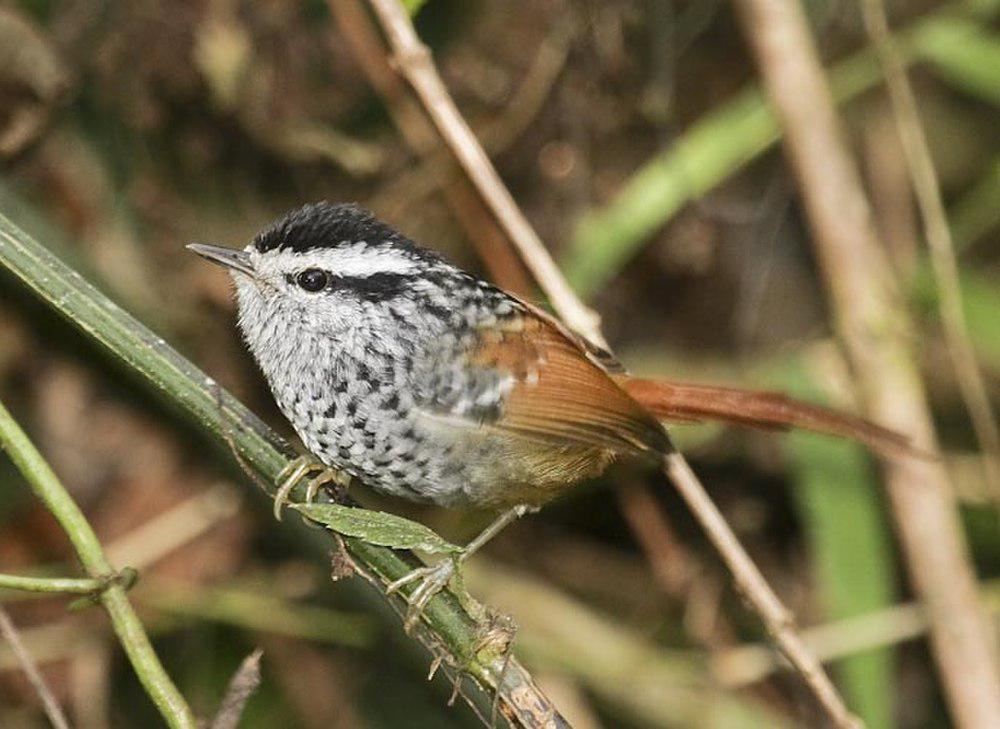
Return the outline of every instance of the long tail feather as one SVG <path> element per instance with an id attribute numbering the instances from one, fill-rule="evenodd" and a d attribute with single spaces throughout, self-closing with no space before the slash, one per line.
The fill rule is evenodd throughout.
<path id="1" fill-rule="evenodd" d="M 913 446 L 906 436 L 856 416 L 795 400 L 781 393 L 624 377 L 618 382 L 631 396 L 661 419 L 684 421 L 718 421 L 767 429 L 782 430 L 797 428 L 853 439 L 881 454 L 892 457 L 909 456 L 928 458 L 933 457 Z"/>

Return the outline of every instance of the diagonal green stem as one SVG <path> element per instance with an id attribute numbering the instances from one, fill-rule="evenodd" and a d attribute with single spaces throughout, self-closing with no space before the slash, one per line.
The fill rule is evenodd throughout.
<path id="1" fill-rule="evenodd" d="M 263 477 L 268 495 L 273 496 L 278 478 L 295 454 L 289 445 L 254 414 L 181 355 L 4 216 L 0 214 L 0 267 L 6 268 L 43 301 L 151 385 L 164 399 L 193 418 L 220 443 L 230 442 L 243 460 Z M 484 692 L 467 696 L 481 711 L 490 712 L 493 691 L 499 693 L 500 713 L 513 725 L 531 727 L 551 724 L 561 716 L 519 662 L 483 649 L 480 628 L 453 593 L 446 590 L 432 598 L 423 613 L 424 621 L 414 632 L 414 637 L 448 665 L 468 672 Z M 356 538 L 343 537 L 342 541 L 357 568 L 383 589 L 383 598 L 398 612 L 399 602 L 384 595 L 384 586 L 406 575 L 420 562 L 412 553 L 381 547 Z M 293 494 L 301 501 L 307 481 L 303 478 Z M 321 554 L 326 558 L 333 542 L 322 540 Z"/>
<path id="2" fill-rule="evenodd" d="M 192 712 L 160 663 L 138 618 L 127 599 L 124 587 L 114 579 L 115 572 L 105 557 L 97 538 L 83 514 L 47 463 L 12 417 L 0 402 L 0 443 L 37 495 L 55 517 L 69 537 L 86 571 L 93 578 L 107 585 L 98 595 L 141 682 L 170 727 L 193 729 L 196 725 Z"/>

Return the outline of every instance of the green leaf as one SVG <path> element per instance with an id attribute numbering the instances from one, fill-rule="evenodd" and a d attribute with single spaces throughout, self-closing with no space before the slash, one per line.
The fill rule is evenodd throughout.
<path id="1" fill-rule="evenodd" d="M 993 104 L 1000 104 L 1000 36 L 986 32 L 982 25 L 967 19 L 956 17 L 923 26 L 914 38 L 914 44 L 919 55 L 926 59 L 939 76 L 959 88 Z"/>
<path id="2" fill-rule="evenodd" d="M 323 525 L 337 533 L 362 539 L 370 543 L 395 549 L 413 549 L 434 554 L 451 554 L 460 552 L 461 548 L 443 539 L 430 529 L 422 524 L 388 513 L 332 504 L 291 504 L 293 508 L 309 519 Z"/>
<path id="3" fill-rule="evenodd" d="M 986 366 L 995 370 L 1000 370 L 1000 315 L 1000 283 L 995 276 L 977 271 L 965 270 L 960 273 L 962 304 L 969 336 L 978 355 Z M 937 318 L 939 304 L 936 284 L 929 264 L 925 263 L 917 270 L 911 283 L 911 296 L 921 313 L 928 317 Z"/>
<path id="4" fill-rule="evenodd" d="M 426 4 L 427 0 L 402 0 L 402 4 L 409 14 L 412 17 L 416 16 L 425 4 Z"/>

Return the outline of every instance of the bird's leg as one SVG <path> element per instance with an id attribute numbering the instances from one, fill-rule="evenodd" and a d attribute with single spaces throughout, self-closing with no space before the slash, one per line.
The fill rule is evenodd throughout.
<path id="1" fill-rule="evenodd" d="M 274 496 L 274 517 L 280 522 L 282 508 L 285 504 L 292 489 L 300 479 L 315 468 L 315 461 L 308 456 L 303 454 L 288 463 L 277 476 L 279 484 Z"/>
<path id="2" fill-rule="evenodd" d="M 321 489 L 330 485 L 346 489 L 351 485 L 352 477 L 349 473 L 328 467 L 324 467 L 322 471 L 308 482 L 306 490 L 306 503 L 312 503 Z M 336 495 L 331 496 L 336 500 L 344 498 L 344 494 Z"/>
<path id="3" fill-rule="evenodd" d="M 282 507 L 287 503 L 289 494 L 301 478 L 309 474 L 319 472 L 307 483 L 306 496 L 306 503 L 312 503 L 320 489 L 329 484 L 344 486 L 349 485 L 351 477 L 345 472 L 338 471 L 327 466 L 308 454 L 303 454 L 288 463 L 278 475 L 279 485 L 274 497 L 274 514 L 276 519 L 280 521 Z"/>
<path id="4" fill-rule="evenodd" d="M 404 622 L 404 628 L 408 633 L 420 617 L 427 604 L 434 595 L 444 589 L 463 563 L 505 527 L 523 515 L 536 509 L 527 505 L 518 505 L 503 512 L 459 552 L 433 565 L 418 568 L 389 584 L 386 589 L 387 595 L 395 592 L 407 584 L 420 580 L 419 584 L 408 597 L 408 607 Z"/>

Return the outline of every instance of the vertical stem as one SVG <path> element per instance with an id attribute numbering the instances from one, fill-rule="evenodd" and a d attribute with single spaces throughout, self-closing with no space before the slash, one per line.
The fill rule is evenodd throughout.
<path id="1" fill-rule="evenodd" d="M 123 586 L 116 581 L 116 573 L 106 559 L 96 536 L 83 514 L 46 462 L 4 406 L 0 402 L 0 444 L 27 480 L 29 484 L 66 532 L 88 574 L 93 578 L 107 581 L 107 586 L 100 594 L 99 600 L 107 612 L 114 628 L 141 682 L 169 726 L 181 729 L 193 729 L 196 725 L 192 712 L 160 663 L 138 618 L 128 600 Z"/>
<path id="2" fill-rule="evenodd" d="M 867 414 L 874 420 L 912 435 L 917 446 L 935 450 L 935 435 L 922 382 L 910 346 L 910 322 L 873 224 L 858 170 L 846 147 L 829 88 L 804 14 L 797 0 L 734 0 L 766 87 L 785 130 L 787 153 L 798 182 L 839 336 L 857 377 Z M 1000 680 L 992 631 L 981 608 L 948 474 L 940 462 L 901 458 L 885 462 L 887 487 L 905 559 L 914 587 L 927 608 L 932 645 L 946 695 L 957 724 L 963 727 L 993 727 L 1000 713 Z"/>
<path id="3" fill-rule="evenodd" d="M 940 299 L 939 312 L 958 384 L 982 451 L 987 490 L 995 505 L 1000 507 L 1000 430 L 993 412 L 986 384 L 968 333 L 963 309 L 957 259 L 937 176 L 913 91 L 906 73 L 905 65 L 889 27 L 883 0 L 861 0 L 862 12 L 868 32 L 883 66 L 886 85 L 906 163 L 922 219 Z"/>

